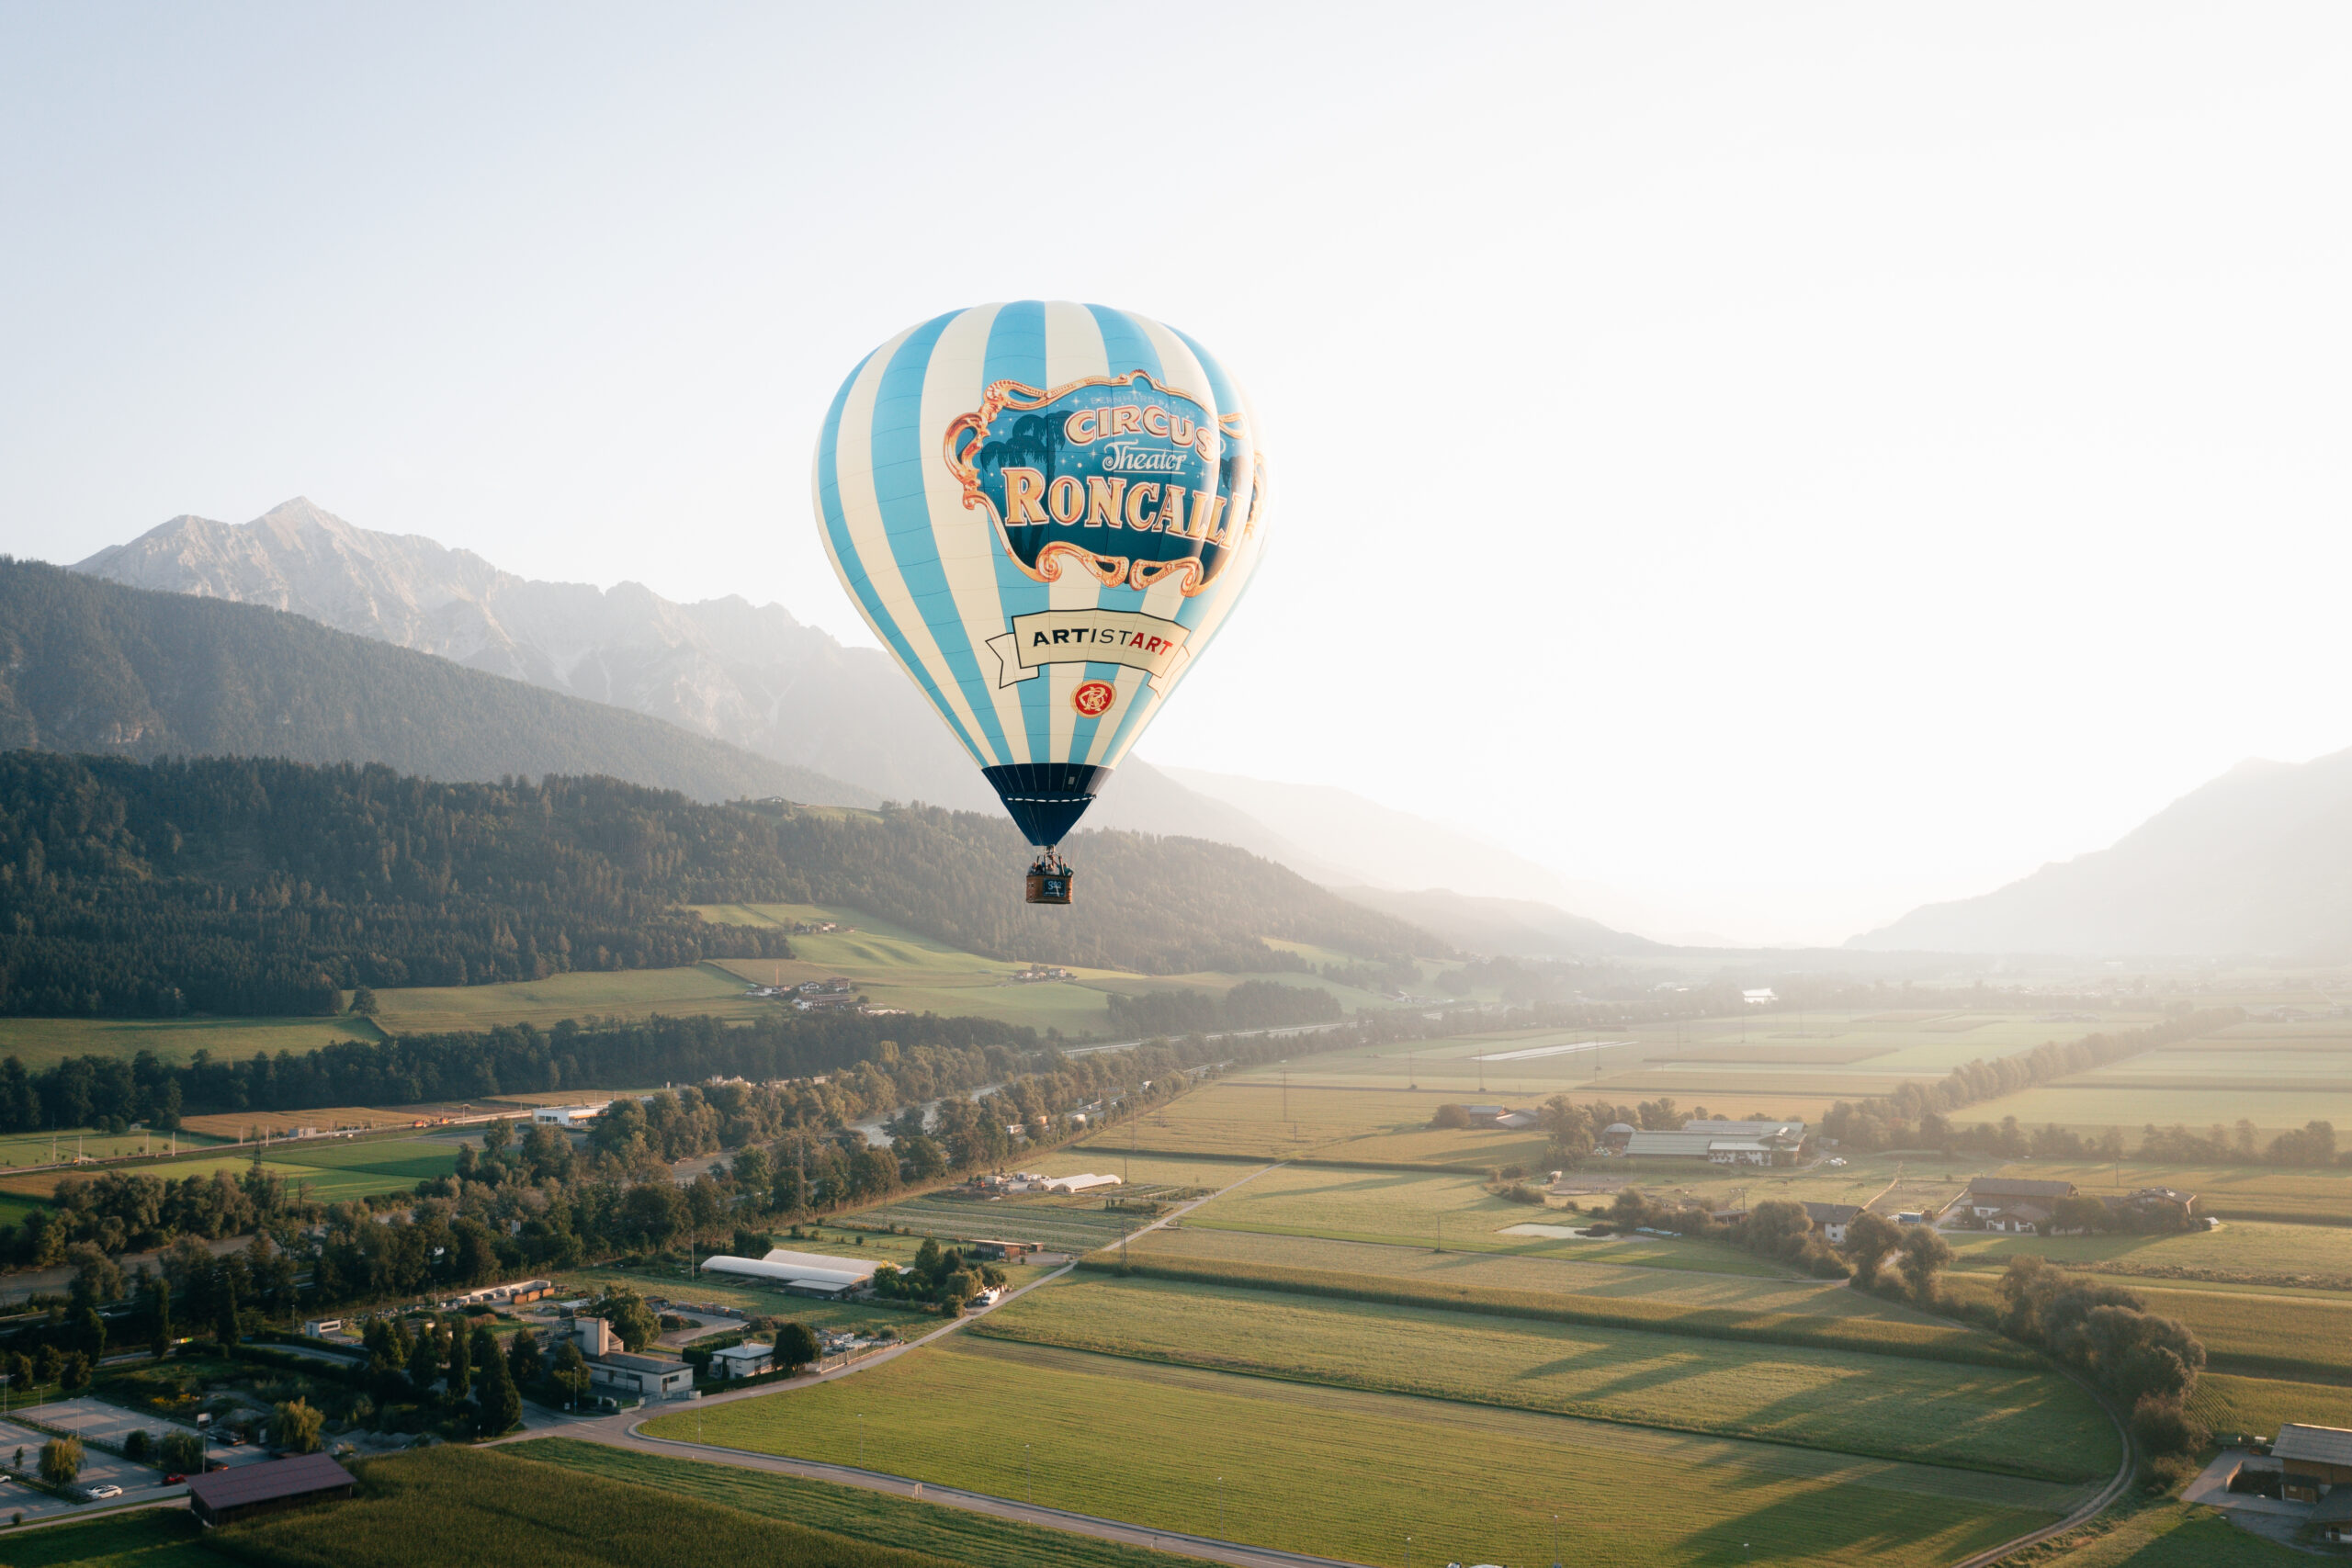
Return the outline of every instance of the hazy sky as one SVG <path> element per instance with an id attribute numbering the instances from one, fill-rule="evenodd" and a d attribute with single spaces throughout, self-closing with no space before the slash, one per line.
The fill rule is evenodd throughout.
<path id="1" fill-rule="evenodd" d="M 2352 347 L 2352 11 L 2270 6 L 1349 7 L 1228 6 L 0 6 L 0 549 L 68 562 L 185 511 L 241 522 L 299 492 L 365 527 L 424 533 L 527 575 L 778 601 L 848 639 L 869 641 L 815 542 L 807 470 L 822 405 L 861 354 L 913 320 L 988 299 L 1077 298 L 1152 313 L 1201 337 L 1251 387 L 1275 468 L 1278 531 L 1252 597 L 1141 747 L 1155 760 L 1349 787 L 1486 832 L 1597 888 L 1589 908 L 1656 930 L 1827 940 L 2098 846 L 2247 754 L 2299 759 L 2352 745 L 2343 676 Z"/>

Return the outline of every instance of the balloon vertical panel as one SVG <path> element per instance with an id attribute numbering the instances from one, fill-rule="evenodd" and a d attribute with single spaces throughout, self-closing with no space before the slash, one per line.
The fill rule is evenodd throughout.
<path id="1" fill-rule="evenodd" d="M 909 330 L 876 350 L 845 381 L 825 421 L 815 465 L 816 512 L 829 555 L 858 609 L 967 750 L 1032 841 L 1049 845 L 1066 833 L 1216 632 L 1245 588 L 1265 543 L 1267 490 L 1253 412 L 1238 385 L 1200 344 L 1150 319 L 1098 306 L 1026 300 L 948 313 Z"/>

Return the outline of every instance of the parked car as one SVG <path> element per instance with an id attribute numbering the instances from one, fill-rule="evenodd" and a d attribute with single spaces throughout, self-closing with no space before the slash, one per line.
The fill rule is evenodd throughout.
<path id="1" fill-rule="evenodd" d="M 168 1485 L 181 1484 L 186 1483 L 186 1475 L 178 1473 L 166 1473 L 162 1479 L 160 1484 Z"/>
<path id="2" fill-rule="evenodd" d="M 123 1496 L 123 1489 L 119 1485 L 111 1483 L 103 1483 L 89 1488 L 87 1495 L 94 1501 Z"/>

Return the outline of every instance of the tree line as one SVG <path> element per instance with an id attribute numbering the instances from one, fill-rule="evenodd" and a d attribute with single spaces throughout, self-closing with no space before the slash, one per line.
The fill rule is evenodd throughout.
<path id="1" fill-rule="evenodd" d="M 1318 987 L 1289 985 L 1271 980 L 1250 980 L 1238 983 L 1225 992 L 1159 990 L 1130 996 L 1114 991 L 1107 996 L 1112 1027 L 1118 1033 L 1176 1035 L 1261 1028 L 1288 1027 L 1339 1021 L 1343 1015 L 1339 999 Z"/>

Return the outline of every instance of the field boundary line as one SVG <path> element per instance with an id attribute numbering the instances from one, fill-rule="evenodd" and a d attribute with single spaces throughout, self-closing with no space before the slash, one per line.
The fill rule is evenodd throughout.
<path id="1" fill-rule="evenodd" d="M 1232 1542 L 1010 1499 L 855 1467 L 649 1437 L 632 1427 L 617 1446 L 707 1463 L 721 1463 L 854 1487 L 1148 1550 L 1170 1551 L 1247 1568 L 1366 1568 L 1353 1562 Z"/>
<path id="2" fill-rule="evenodd" d="M 2123 1450 L 2118 1471 L 2098 1495 L 2060 1521 L 1961 1560 L 1953 1568 L 1994 1568 L 2012 1556 L 2091 1522 L 2120 1500 L 2136 1471 L 2136 1452 L 2129 1426 L 2102 1393 L 2086 1379 L 2063 1366 L 2055 1369 L 2090 1393 L 2114 1427 Z"/>

